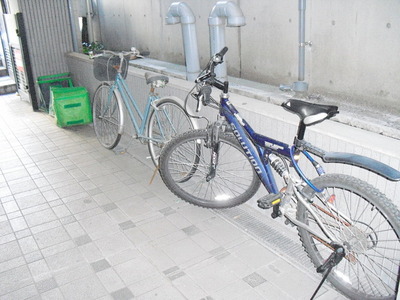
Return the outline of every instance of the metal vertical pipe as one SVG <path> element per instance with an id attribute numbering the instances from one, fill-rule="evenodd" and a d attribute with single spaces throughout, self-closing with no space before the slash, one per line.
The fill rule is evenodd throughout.
<path id="1" fill-rule="evenodd" d="M 298 75 L 298 79 L 299 81 L 303 81 L 305 76 L 305 16 L 306 4 L 306 0 L 299 0 L 299 58 Z"/>
<path id="2" fill-rule="evenodd" d="M 214 6 L 211 11 L 209 16 L 208 21 L 210 36 L 210 45 L 211 55 L 213 55 L 221 50 L 225 45 L 225 22 L 227 22 L 226 26 L 231 27 L 238 27 L 246 25 L 245 18 L 242 11 L 239 6 L 235 3 L 230 1 L 218 1 Z M 218 79 L 222 80 L 226 80 L 227 76 L 227 68 L 225 61 L 214 69 Z"/>
<path id="3" fill-rule="evenodd" d="M 305 39 L 305 18 L 306 4 L 306 0 L 298 0 L 299 18 L 299 47 L 298 54 L 299 52 L 298 71 L 298 81 L 294 82 L 291 86 L 283 84 L 280 85 L 280 89 L 284 91 L 293 91 L 302 93 L 307 92 L 308 88 L 308 83 L 304 81 L 305 77 L 305 48 L 306 44 Z"/>
<path id="4" fill-rule="evenodd" d="M 75 22 L 72 4 L 71 1 L 72 0 L 67 0 L 68 6 L 68 14 L 70 23 L 70 27 L 71 33 L 73 50 L 74 52 L 78 52 L 79 50 L 78 42 L 77 38 Z"/>
<path id="5" fill-rule="evenodd" d="M 187 80 L 194 81 L 197 77 L 201 71 L 198 51 L 197 44 L 197 38 L 195 26 L 182 26 L 182 33 L 185 40 L 184 47 L 184 51 L 186 59 L 187 76 Z"/>
<path id="6" fill-rule="evenodd" d="M 170 5 L 166 18 L 166 24 L 171 25 L 181 23 L 182 32 L 184 49 L 185 56 L 186 62 L 186 66 L 187 80 L 194 81 L 197 77 L 200 71 L 200 62 L 198 50 L 196 30 L 195 23 L 196 22 L 195 17 L 193 13 L 187 4 L 183 2 L 175 2 Z"/>
<path id="7" fill-rule="evenodd" d="M 88 32 L 89 42 L 94 42 L 94 40 L 93 35 L 94 37 L 93 30 L 93 20 L 92 20 L 94 13 L 93 15 L 93 11 L 92 0 L 87 0 L 87 18 Z"/>

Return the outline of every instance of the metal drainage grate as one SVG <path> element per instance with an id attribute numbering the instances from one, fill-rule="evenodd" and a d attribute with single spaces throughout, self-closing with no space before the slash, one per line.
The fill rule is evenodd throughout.
<path id="1" fill-rule="evenodd" d="M 229 222 L 247 233 L 265 246 L 275 251 L 289 261 L 314 277 L 316 276 L 315 269 L 312 264 L 300 242 L 299 238 L 295 232 L 296 231 L 289 226 L 283 225 L 279 219 L 275 220 L 254 210 L 254 208 L 244 205 L 243 206 L 219 210 L 214 210 L 214 212 Z M 282 229 L 280 231 L 276 229 Z"/>

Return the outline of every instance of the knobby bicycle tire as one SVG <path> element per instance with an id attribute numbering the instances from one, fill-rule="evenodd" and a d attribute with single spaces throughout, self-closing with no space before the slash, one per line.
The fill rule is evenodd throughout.
<path id="1" fill-rule="evenodd" d="M 169 141 L 176 136 L 184 132 L 194 129 L 194 121 L 192 120 L 179 102 L 171 98 L 168 98 L 157 101 L 156 108 L 152 110 L 148 119 L 147 130 L 147 135 L 149 139 L 148 144 L 148 148 L 153 162 L 156 166 L 158 165 L 159 157 L 162 147 Z"/>
<path id="2" fill-rule="evenodd" d="M 112 149 L 117 146 L 121 138 L 123 126 L 123 112 L 121 100 L 114 89 L 110 98 L 109 95 L 111 87 L 108 83 L 104 82 L 96 89 L 93 100 L 93 122 L 94 128 L 97 138 L 101 145 L 108 149 Z"/>
<path id="3" fill-rule="evenodd" d="M 328 191 L 324 196 L 315 192 L 309 187 L 304 188 L 304 194 L 311 196 L 312 204 L 315 213 L 321 218 L 331 234 L 344 246 L 346 255 L 338 265 L 332 269 L 328 279 L 336 288 L 351 299 L 395 299 L 399 281 L 400 249 L 400 213 L 394 204 L 381 193 L 369 184 L 351 176 L 334 174 L 329 174 L 317 178 L 312 181 L 318 188 Z M 315 237 L 306 230 L 298 227 L 299 234 L 304 247 L 315 267 L 320 266 L 332 252 L 331 247 Z M 297 215 L 298 220 L 310 226 L 322 234 L 314 219 L 303 204 L 299 200 Z M 326 198 L 331 205 L 326 205 Z"/>
<path id="4" fill-rule="evenodd" d="M 192 204 L 203 207 L 210 208 L 226 208 L 236 206 L 250 199 L 257 191 L 260 185 L 260 181 L 250 161 L 243 151 L 236 139 L 232 134 L 224 133 L 219 133 L 219 140 L 220 146 L 218 162 L 215 177 L 207 182 L 206 178 L 209 173 L 211 158 L 211 149 L 206 145 L 207 133 L 204 129 L 202 130 L 193 130 L 182 134 L 169 142 L 162 150 L 160 157 L 160 173 L 163 180 L 167 187 L 176 195 L 180 198 Z"/>

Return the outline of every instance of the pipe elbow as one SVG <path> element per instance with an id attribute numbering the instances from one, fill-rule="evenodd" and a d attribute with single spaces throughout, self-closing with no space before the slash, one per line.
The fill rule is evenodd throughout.
<path id="1" fill-rule="evenodd" d="M 208 20 L 209 26 L 215 26 L 222 25 L 224 21 L 223 19 L 226 18 L 228 27 L 236 27 L 243 26 L 246 24 L 244 15 L 242 11 L 239 6 L 235 3 L 230 1 L 218 1 L 213 8 L 210 13 Z"/>
<path id="2" fill-rule="evenodd" d="M 186 3 L 182 2 L 173 2 L 170 6 L 165 19 L 166 19 L 166 24 L 171 25 L 180 23 L 185 24 L 194 24 L 195 22 L 195 17 L 192 11 L 188 5 Z"/>

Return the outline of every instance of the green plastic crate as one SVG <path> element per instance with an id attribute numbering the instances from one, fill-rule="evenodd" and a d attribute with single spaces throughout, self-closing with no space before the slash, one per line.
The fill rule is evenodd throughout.
<path id="1" fill-rule="evenodd" d="M 89 95 L 88 90 L 84 87 L 73 87 L 63 88 L 51 87 L 50 92 L 51 100 L 53 104 L 55 115 L 56 120 L 59 127 L 66 127 L 70 126 L 87 124 L 92 122 L 92 118 Z"/>
<path id="2" fill-rule="evenodd" d="M 40 97 L 39 109 L 44 111 L 49 112 L 50 115 L 54 115 L 51 104 L 50 96 L 50 92 L 51 88 L 56 87 L 73 87 L 73 83 L 69 73 L 61 73 L 59 74 L 40 76 L 37 79 L 37 83 L 39 87 L 39 99 Z"/>

